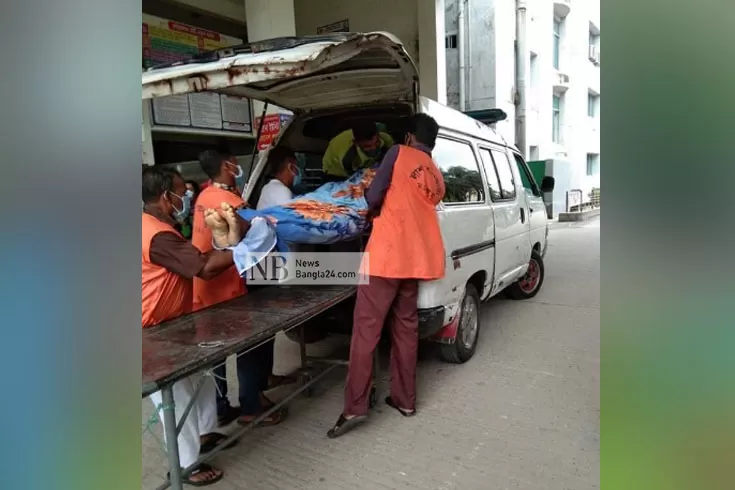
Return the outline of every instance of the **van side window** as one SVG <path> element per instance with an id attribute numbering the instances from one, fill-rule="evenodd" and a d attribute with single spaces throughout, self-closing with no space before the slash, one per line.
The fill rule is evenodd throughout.
<path id="1" fill-rule="evenodd" d="M 527 193 L 537 197 L 541 197 L 541 193 L 526 163 L 520 155 L 513 153 L 518 169 L 522 184 Z"/>
<path id="2" fill-rule="evenodd" d="M 479 166 L 474 153 L 470 145 L 466 143 L 439 137 L 432 152 L 432 156 L 443 175 L 446 190 L 443 203 L 480 203 L 485 201 L 484 187 Z"/>
<path id="3" fill-rule="evenodd" d="M 485 174 L 487 179 L 490 195 L 492 201 L 498 201 L 502 200 L 501 193 L 501 189 L 494 163 L 489 150 L 481 148 L 480 153 L 485 169 Z"/>
<path id="4" fill-rule="evenodd" d="M 501 196 L 503 200 L 512 200 L 516 198 L 516 190 L 514 177 L 512 172 L 512 168 L 505 152 L 495 150 L 491 150 L 497 171 L 501 189 Z"/>

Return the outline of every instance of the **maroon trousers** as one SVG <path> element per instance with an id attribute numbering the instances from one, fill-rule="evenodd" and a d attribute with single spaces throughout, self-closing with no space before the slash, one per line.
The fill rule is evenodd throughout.
<path id="1" fill-rule="evenodd" d="M 372 380 L 373 354 L 378 344 L 383 326 L 387 322 L 391 331 L 391 398 L 399 407 L 411 410 L 415 408 L 416 398 L 416 374 L 418 343 L 418 313 L 417 309 L 418 289 L 418 281 L 410 279 L 393 279 L 370 276 L 369 283 L 358 286 L 350 351 L 349 367 L 345 391 L 344 415 L 363 415 L 367 413 Z"/>

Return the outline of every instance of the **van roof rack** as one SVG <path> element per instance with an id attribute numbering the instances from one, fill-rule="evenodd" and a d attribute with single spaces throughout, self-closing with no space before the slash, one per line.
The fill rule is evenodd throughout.
<path id="1" fill-rule="evenodd" d="M 486 109 L 480 110 L 466 111 L 463 113 L 485 124 L 489 125 L 494 124 L 500 121 L 507 119 L 507 114 L 501 109 L 496 108 L 492 109 Z"/>

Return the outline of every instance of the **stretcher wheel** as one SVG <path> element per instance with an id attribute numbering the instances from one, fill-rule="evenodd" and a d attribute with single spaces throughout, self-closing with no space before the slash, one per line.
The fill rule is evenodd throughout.
<path id="1" fill-rule="evenodd" d="M 377 402 L 377 391 L 374 385 L 371 389 L 369 397 L 369 408 L 372 408 L 376 406 Z"/>

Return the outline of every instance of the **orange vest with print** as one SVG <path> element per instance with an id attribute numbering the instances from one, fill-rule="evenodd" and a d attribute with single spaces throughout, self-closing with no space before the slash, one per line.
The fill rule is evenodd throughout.
<path id="1" fill-rule="evenodd" d="M 388 278 L 430 280 L 442 278 L 445 272 L 445 253 L 436 208 L 444 195 L 445 187 L 441 172 L 427 153 L 401 144 L 394 166 L 390 185 L 385 195 L 379 216 L 374 219 L 372 233 L 366 248 L 367 255 L 361 264 L 361 273 Z"/>
<path id="2" fill-rule="evenodd" d="M 193 310 L 195 311 L 246 294 L 245 281 L 240 277 L 234 265 L 209 281 L 194 277 L 194 291 Z M 219 208 L 223 202 L 228 202 L 234 209 L 245 203 L 241 197 L 230 191 L 211 185 L 201 192 L 196 201 L 194 208 L 194 212 L 192 236 L 192 244 L 198 248 L 203 254 L 213 249 L 211 231 L 206 225 L 204 219 L 204 210 L 208 208 Z"/>
<path id="3" fill-rule="evenodd" d="M 150 246 L 155 235 L 162 232 L 171 232 L 184 239 L 173 227 L 146 213 L 142 213 L 142 327 L 144 328 L 156 325 L 168 320 L 190 312 L 192 308 L 192 281 L 151 262 L 150 257 Z"/>

